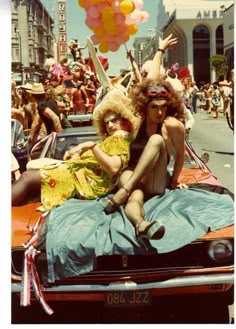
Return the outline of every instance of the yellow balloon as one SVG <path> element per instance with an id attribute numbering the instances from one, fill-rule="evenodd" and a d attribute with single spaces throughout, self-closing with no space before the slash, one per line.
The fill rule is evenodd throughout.
<path id="1" fill-rule="evenodd" d="M 95 5 L 99 3 L 99 1 L 97 0 L 90 0 L 90 3 L 93 5 Z"/>
<path id="2" fill-rule="evenodd" d="M 102 17 L 104 20 L 113 18 L 114 14 L 114 11 L 108 6 L 107 6 L 103 8 L 101 12 Z"/>
<path id="3" fill-rule="evenodd" d="M 127 28 L 126 33 L 130 35 L 135 35 L 133 34 L 137 33 L 138 29 L 138 26 L 135 24 L 130 24 L 132 25 L 127 25 Z"/>
<path id="4" fill-rule="evenodd" d="M 103 53 L 109 52 L 108 51 L 108 44 L 105 42 L 101 42 L 103 43 L 100 43 L 99 47 L 99 51 Z"/>
<path id="5" fill-rule="evenodd" d="M 127 0 L 124 0 L 120 3 L 119 8 L 121 13 L 125 14 L 129 14 L 133 12 L 135 8 L 135 4 L 131 1 Z"/>
<path id="6" fill-rule="evenodd" d="M 85 0 L 78 0 L 78 4 L 80 7 L 85 8 L 86 7 Z"/>

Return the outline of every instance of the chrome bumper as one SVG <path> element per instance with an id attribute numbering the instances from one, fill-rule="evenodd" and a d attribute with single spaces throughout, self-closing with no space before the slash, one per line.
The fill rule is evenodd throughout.
<path id="1" fill-rule="evenodd" d="M 230 274 L 220 274 L 204 275 L 200 275 L 184 277 L 178 277 L 170 279 L 160 282 L 155 282 L 139 284 L 132 281 L 122 282 L 115 282 L 108 285 L 87 285 L 89 284 L 81 285 L 59 285 L 47 288 L 42 287 L 43 293 L 58 292 L 88 292 L 92 293 L 101 292 L 125 290 L 138 290 L 161 289 L 197 286 L 209 285 L 218 284 L 234 284 L 234 273 Z M 11 286 L 12 293 L 20 293 L 21 289 L 21 283 L 12 283 L 12 288 Z"/>

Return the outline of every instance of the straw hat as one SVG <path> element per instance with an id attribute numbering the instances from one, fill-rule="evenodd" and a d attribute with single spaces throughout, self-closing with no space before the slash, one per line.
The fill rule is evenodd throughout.
<path id="1" fill-rule="evenodd" d="M 32 85 L 31 94 L 45 94 L 45 91 L 42 83 L 33 83 Z"/>
<path id="2" fill-rule="evenodd" d="M 20 88 L 30 90 L 32 89 L 32 84 L 27 82 L 25 85 L 21 85 Z"/>

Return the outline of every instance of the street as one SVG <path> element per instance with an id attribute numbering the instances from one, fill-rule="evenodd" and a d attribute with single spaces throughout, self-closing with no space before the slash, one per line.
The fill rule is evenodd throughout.
<path id="1" fill-rule="evenodd" d="M 190 134 L 190 139 L 192 143 L 194 149 L 197 154 L 200 155 L 205 152 L 209 153 L 209 161 L 207 164 L 212 172 L 225 187 L 234 193 L 234 138 L 233 131 L 228 127 L 226 119 L 221 112 L 218 119 L 214 119 L 211 114 L 207 114 L 205 111 L 199 110 L 197 114 L 194 114 L 195 123 Z"/>
<path id="2" fill-rule="evenodd" d="M 228 126 L 226 119 L 221 112 L 218 119 L 212 118 L 212 114 L 207 114 L 205 111 L 199 110 L 197 114 L 194 114 L 195 123 L 194 124 L 190 139 L 192 140 L 192 144 L 194 149 L 198 155 L 200 155 L 205 152 L 209 153 L 209 161 L 207 164 L 210 169 L 213 173 L 223 185 L 231 191 L 234 192 L 234 137 L 233 132 Z M 231 320 L 234 318 L 233 309 L 233 304 L 229 308 Z"/>

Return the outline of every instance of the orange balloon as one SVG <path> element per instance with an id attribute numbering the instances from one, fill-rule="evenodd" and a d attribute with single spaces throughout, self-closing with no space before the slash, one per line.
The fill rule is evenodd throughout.
<path id="1" fill-rule="evenodd" d="M 132 13 L 135 9 L 135 4 L 131 1 L 127 0 L 123 0 L 120 4 L 119 6 L 120 12 L 124 14 L 128 14 Z"/>
<path id="2" fill-rule="evenodd" d="M 133 34 L 137 33 L 138 29 L 138 26 L 135 24 L 130 24 L 132 25 L 127 25 L 127 28 L 126 33 L 130 35 L 135 35 Z"/>
<path id="3" fill-rule="evenodd" d="M 95 35 L 99 37 L 102 37 L 105 33 L 105 31 L 103 27 L 93 27 L 92 29 Z"/>
<path id="4" fill-rule="evenodd" d="M 108 46 L 107 42 L 103 42 L 101 43 L 100 43 L 99 47 L 99 51 L 103 53 L 104 53 L 108 52 L 109 48 L 108 50 Z"/>
<path id="5" fill-rule="evenodd" d="M 85 8 L 86 7 L 85 0 L 78 0 L 78 4 L 80 7 Z"/>

